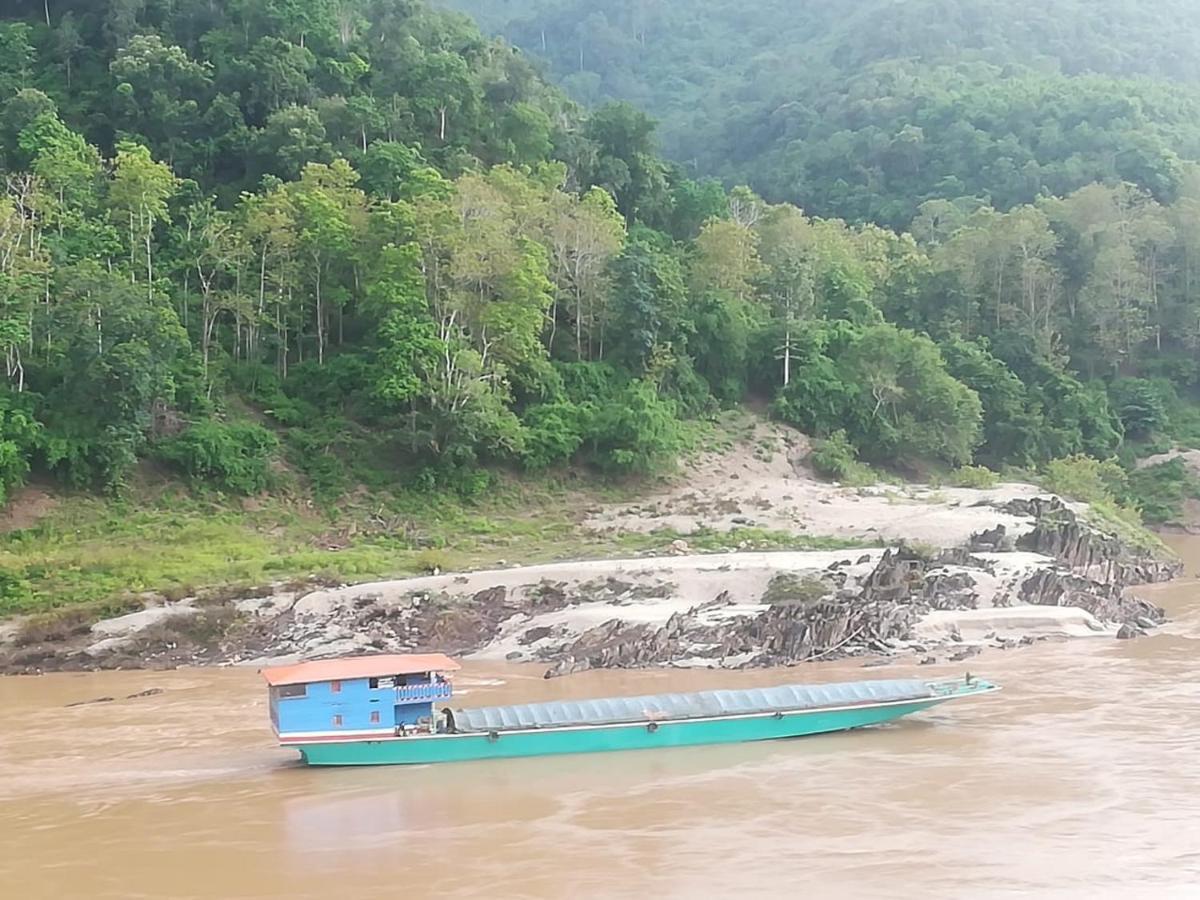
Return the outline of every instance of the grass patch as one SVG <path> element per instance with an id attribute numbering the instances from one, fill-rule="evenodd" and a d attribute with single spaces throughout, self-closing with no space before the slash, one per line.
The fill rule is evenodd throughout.
<path id="1" fill-rule="evenodd" d="M 428 572 L 434 550 L 442 571 L 478 566 L 502 556 L 551 557 L 577 538 L 572 517 L 587 504 L 564 501 L 564 490 L 548 484 L 531 491 L 500 485 L 485 502 L 473 503 L 434 495 L 363 493 L 334 506 L 321 507 L 277 497 L 244 505 L 214 497 L 168 496 L 118 503 L 85 496 L 65 498 L 54 513 L 31 528 L 0 536 L 0 616 L 32 613 L 154 593 L 172 600 L 194 595 L 238 596 L 270 584 L 298 579 L 341 582 Z"/>
<path id="2" fill-rule="evenodd" d="M 0 616 L 82 609 L 78 619 L 46 620 L 37 626 L 45 629 L 81 627 L 103 616 L 96 613 L 109 603 L 142 605 L 147 593 L 172 601 L 191 596 L 208 605 L 263 593 L 272 585 L 350 582 L 497 567 L 502 564 L 535 564 L 572 559 L 612 558 L 668 550 L 673 541 L 684 538 L 695 551 L 847 549 L 866 545 L 858 541 L 749 528 L 684 535 L 669 530 L 645 534 L 592 534 L 578 528 L 586 510 L 601 503 L 629 503 L 644 492 L 646 481 L 544 476 L 532 480 L 498 475 L 484 497 L 473 499 L 416 490 L 384 491 L 358 486 L 334 503 L 283 494 L 243 501 L 208 494 L 191 495 L 161 484 L 121 503 L 85 495 L 63 497 L 53 512 L 33 527 L 0 536 Z"/>
<path id="3" fill-rule="evenodd" d="M 1124 543 L 1142 553 L 1161 558 L 1173 558 L 1177 555 L 1156 535 L 1145 527 L 1137 511 L 1106 500 L 1091 503 L 1083 519 L 1099 530 L 1112 534 Z"/>

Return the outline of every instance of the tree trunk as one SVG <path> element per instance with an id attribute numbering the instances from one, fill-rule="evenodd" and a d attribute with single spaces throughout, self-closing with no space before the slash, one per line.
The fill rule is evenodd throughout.
<path id="1" fill-rule="evenodd" d="M 790 321 L 785 331 L 784 358 L 783 383 L 785 389 L 790 383 Z"/>
<path id="2" fill-rule="evenodd" d="M 577 361 L 583 361 L 582 350 L 582 328 L 583 316 L 582 299 L 576 290 L 576 334 L 577 356 Z"/>
<path id="3" fill-rule="evenodd" d="M 152 253 L 152 227 L 148 227 L 145 233 L 146 264 L 147 270 L 147 284 L 148 298 L 153 301 L 153 276 Z"/>
<path id="4" fill-rule="evenodd" d="M 323 366 L 324 358 L 325 339 L 324 312 L 322 298 L 321 267 L 319 263 L 316 267 L 316 292 L 316 308 L 318 352 L 318 364 Z"/>

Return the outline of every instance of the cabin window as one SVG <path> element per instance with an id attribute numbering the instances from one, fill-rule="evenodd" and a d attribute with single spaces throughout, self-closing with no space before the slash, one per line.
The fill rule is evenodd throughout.
<path id="1" fill-rule="evenodd" d="M 332 725 L 335 727 L 341 727 L 343 723 L 342 715 L 338 714 L 332 717 Z"/>
<path id="2" fill-rule="evenodd" d="M 369 678 L 369 689 L 378 689 L 379 685 L 379 678 L 375 677 Z"/>
<path id="3" fill-rule="evenodd" d="M 330 684 L 330 689 L 332 693 L 341 693 L 342 685 L 341 681 L 331 681 Z"/>
<path id="4" fill-rule="evenodd" d="M 278 696 L 281 698 L 298 698 L 305 697 L 307 692 L 307 685 L 303 684 L 297 684 L 293 685 L 283 685 L 278 688 Z"/>
<path id="5" fill-rule="evenodd" d="M 380 723 L 380 712 L 377 710 L 370 712 L 370 721 L 372 724 L 376 724 Z"/>

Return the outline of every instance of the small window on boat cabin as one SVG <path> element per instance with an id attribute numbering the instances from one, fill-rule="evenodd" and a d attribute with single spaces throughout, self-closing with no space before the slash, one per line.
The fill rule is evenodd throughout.
<path id="1" fill-rule="evenodd" d="M 341 727 L 343 723 L 342 715 L 337 714 L 332 717 L 332 725 L 335 727 Z"/>
<path id="2" fill-rule="evenodd" d="M 333 693 L 340 693 L 342 689 L 342 685 L 341 681 L 334 680 L 330 682 L 330 691 Z"/>
<path id="3" fill-rule="evenodd" d="M 380 723 L 380 712 L 377 710 L 370 712 L 370 721 L 372 724 L 376 724 Z"/>
<path id="4" fill-rule="evenodd" d="M 305 697 L 307 693 L 307 685 L 303 684 L 293 684 L 291 685 L 281 685 L 278 689 L 278 697 L 282 699 L 287 698 L 298 698 Z"/>

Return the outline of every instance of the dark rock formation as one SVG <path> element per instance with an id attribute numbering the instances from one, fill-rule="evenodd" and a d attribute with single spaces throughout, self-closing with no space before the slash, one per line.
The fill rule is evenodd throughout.
<path id="1" fill-rule="evenodd" d="M 661 629 L 613 620 L 584 633 L 568 647 L 546 652 L 547 659 L 560 659 L 546 674 L 548 678 L 585 668 L 652 666 L 691 656 L 706 656 L 715 660 L 749 656 L 749 665 L 766 666 L 873 653 L 886 653 L 912 639 L 914 626 L 929 610 L 974 609 L 978 604 L 977 586 L 970 568 L 995 575 L 995 566 L 972 552 L 998 547 L 1006 538 L 1006 529 L 999 527 L 974 536 L 967 547 L 945 551 L 930 560 L 905 547 L 887 551 L 856 591 L 846 590 L 842 563 L 831 595 L 814 602 L 775 603 L 758 616 L 742 617 L 711 626 L 700 624 L 701 607 L 676 615 Z M 1093 532 L 1078 521 L 1074 513 L 1055 498 L 1038 498 L 1010 502 L 1004 511 L 1036 518 L 1035 529 L 1018 541 L 1018 547 L 1055 559 L 1056 566 L 1036 571 L 1013 586 L 1014 601 L 1026 604 L 1080 607 L 1105 622 L 1121 623 L 1124 636 L 1140 633 L 1141 623 L 1158 624 L 1166 618 L 1162 610 L 1126 592 L 1131 585 L 1166 580 L 1178 573 L 1178 565 L 1141 556 L 1115 538 Z M 965 646 L 949 658 L 960 662 L 980 652 L 977 646 Z M 720 597 L 701 606 L 722 605 Z"/>
<path id="2" fill-rule="evenodd" d="M 973 534 L 968 543 L 969 549 L 975 551 L 997 551 L 1002 549 L 1006 537 L 1007 531 L 1004 525 L 1000 524 L 994 528 Z"/>

